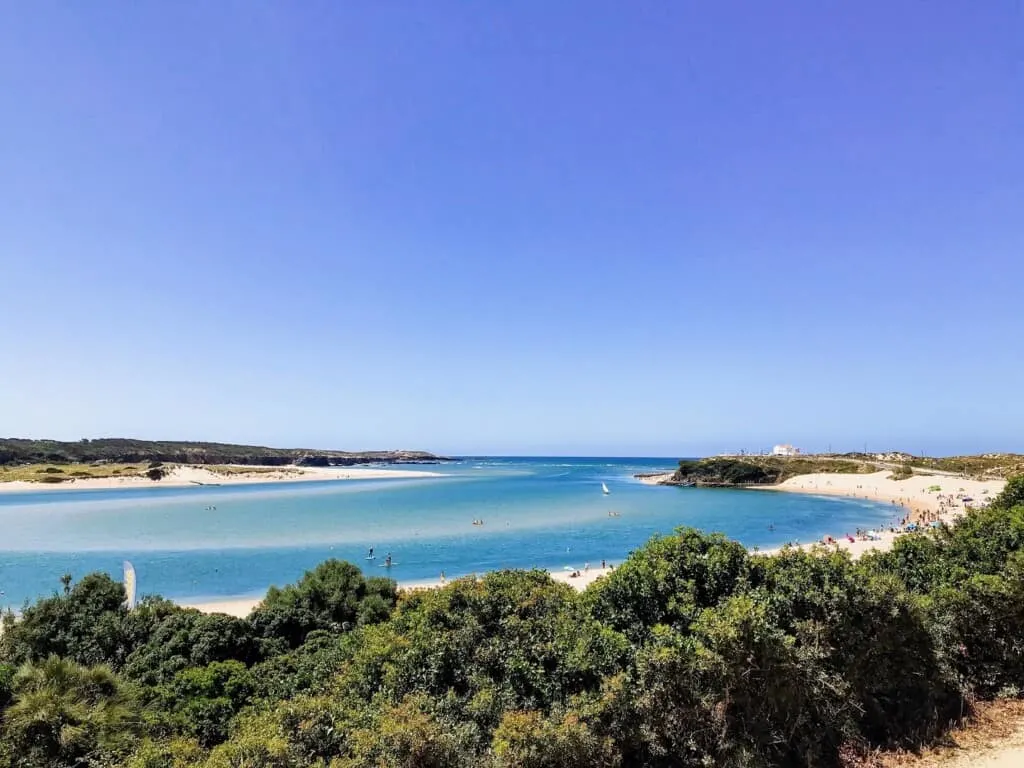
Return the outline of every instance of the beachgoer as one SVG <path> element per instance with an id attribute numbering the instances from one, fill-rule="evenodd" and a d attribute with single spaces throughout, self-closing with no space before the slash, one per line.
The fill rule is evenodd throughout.
<path id="1" fill-rule="evenodd" d="M 446 581 L 446 579 L 445 572 L 442 570 L 440 573 L 440 581 L 443 585 Z"/>
<path id="2" fill-rule="evenodd" d="M 606 569 L 606 561 L 603 559 L 602 558 L 601 565 L 602 570 L 605 569 Z"/>
<path id="3" fill-rule="evenodd" d="M 373 559 L 374 557 L 374 547 L 370 547 L 368 551 L 368 559 Z"/>
<path id="4" fill-rule="evenodd" d="M 386 555 L 385 562 L 385 567 L 386 567 L 390 568 L 392 564 L 392 556 L 390 552 Z"/>

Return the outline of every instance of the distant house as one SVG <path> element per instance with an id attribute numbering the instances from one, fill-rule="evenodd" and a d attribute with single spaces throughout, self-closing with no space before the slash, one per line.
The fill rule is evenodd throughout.
<path id="1" fill-rule="evenodd" d="M 788 444 L 778 444 L 773 447 L 772 451 L 772 455 L 779 456 L 793 456 L 800 455 L 800 449 Z"/>

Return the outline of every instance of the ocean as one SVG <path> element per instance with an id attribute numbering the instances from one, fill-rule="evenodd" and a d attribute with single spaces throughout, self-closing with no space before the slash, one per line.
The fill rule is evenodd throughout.
<path id="1" fill-rule="evenodd" d="M 92 571 L 105 571 L 120 579 L 123 560 L 132 560 L 138 575 L 138 592 L 188 601 L 262 595 L 270 585 L 291 583 L 322 560 L 334 557 L 352 561 L 371 576 L 389 576 L 404 584 L 436 580 L 443 570 L 448 578 L 502 568 L 582 568 L 585 563 L 619 562 L 656 534 L 668 534 L 681 525 L 722 532 L 748 546 L 768 548 L 891 523 L 896 513 L 892 506 L 865 500 L 733 489 L 674 488 L 642 485 L 633 474 L 673 470 L 676 460 L 652 458 L 478 457 L 419 469 L 437 470 L 442 477 L 419 479 L 307 481 L 253 485 L 70 491 L 52 490 L 0 494 L 0 606 L 15 607 L 60 589 L 59 577 L 68 571 L 77 579 Z M 382 565 L 390 552 L 393 567 Z M 371 546 L 376 559 L 366 559 Z"/>

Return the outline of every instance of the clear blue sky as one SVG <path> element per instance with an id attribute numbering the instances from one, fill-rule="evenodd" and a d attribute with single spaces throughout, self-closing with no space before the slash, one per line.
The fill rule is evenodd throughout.
<path id="1" fill-rule="evenodd" d="M 221 0 L 213 3 L 31 2 L 8 7 L 0 37 L 0 434 L 31 437 L 135 436 L 353 449 L 409 447 L 455 453 L 692 454 L 791 442 L 809 449 L 899 448 L 935 452 L 1024 449 L 1024 16 L 1018 0 L 723 2 L 258 2 Z"/>

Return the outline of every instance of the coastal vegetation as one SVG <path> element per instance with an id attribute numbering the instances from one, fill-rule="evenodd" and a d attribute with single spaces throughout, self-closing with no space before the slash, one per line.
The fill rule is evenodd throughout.
<path id="1" fill-rule="evenodd" d="M 285 467 L 276 467 L 247 465 L 208 465 L 204 468 L 215 474 L 226 476 L 243 475 L 247 476 L 272 474 L 291 474 L 300 475 L 301 471 L 293 468 Z"/>
<path id="2" fill-rule="evenodd" d="M 993 453 L 978 455 L 941 457 L 912 457 L 909 462 L 913 467 L 923 470 L 938 470 L 980 479 L 997 478 L 1004 478 L 1024 473 L 1024 454 Z"/>
<path id="3" fill-rule="evenodd" d="M 101 463 L 56 463 L 13 464 L 0 467 L 0 483 L 15 481 L 54 483 L 64 482 L 73 479 L 131 477 L 144 475 L 149 468 L 149 462 L 119 463 Z"/>
<path id="4" fill-rule="evenodd" d="M 884 454 L 849 453 L 845 454 L 814 454 L 795 456 L 784 456 L 751 454 L 680 460 L 678 470 L 663 484 L 674 485 L 722 486 L 768 485 L 777 484 L 797 475 L 819 473 L 843 473 L 864 474 L 886 470 L 890 472 L 889 479 L 900 480 L 909 478 L 914 475 L 947 474 L 980 479 L 1006 478 L 1024 473 L 1024 455 L 1012 454 L 988 454 L 972 456 L 940 457 L 917 457 L 902 453 Z"/>
<path id="5" fill-rule="evenodd" d="M 862 460 L 825 457 L 798 457 L 747 455 L 743 456 L 722 456 L 680 461 L 679 466 L 667 484 L 677 484 L 707 486 L 727 486 L 776 484 L 796 475 L 820 472 L 841 473 L 869 473 L 879 470 L 874 464 Z"/>
<path id="6" fill-rule="evenodd" d="M 216 443 L 172 441 L 151 441 L 116 438 L 108 438 L 70 442 L 9 438 L 1 438 L 0 443 L 0 468 L 26 464 L 49 465 L 90 465 L 98 463 L 135 464 L 155 461 L 181 464 L 282 466 L 294 464 L 301 466 L 341 466 L 374 463 L 416 463 L 441 461 L 445 459 L 423 451 L 385 451 L 353 452 L 277 448 Z"/>
<path id="7" fill-rule="evenodd" d="M 888 479 L 898 481 L 908 479 L 914 475 L 913 467 L 909 463 L 905 463 L 893 470 L 893 472 L 888 477 Z"/>
<path id="8" fill-rule="evenodd" d="M 1024 478 L 1017 477 L 986 509 L 974 509 L 954 525 L 900 537 L 891 551 L 852 560 L 845 552 L 785 550 L 774 556 L 755 555 L 722 536 L 686 529 L 652 540 L 582 594 L 538 571 L 506 571 L 454 581 L 443 588 L 400 592 L 391 580 L 365 577 L 353 564 L 328 560 L 290 586 L 273 589 L 247 619 L 187 610 L 154 596 L 128 611 L 122 586 L 100 572 L 55 584 L 54 594 L 5 617 L 0 643 L 0 767 L 119 766 L 123 768 L 214 768 L 327 766 L 498 767 L 647 766 L 651 768 L 843 766 L 874 749 L 915 748 L 933 742 L 981 701 L 1020 697 L 1024 689 Z"/>

